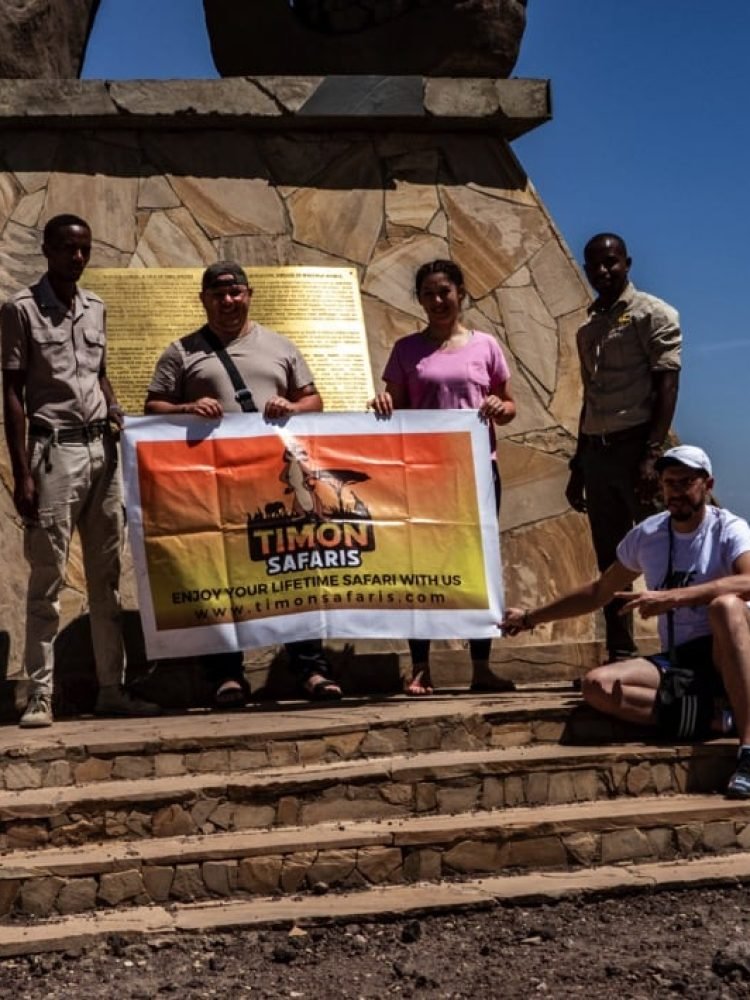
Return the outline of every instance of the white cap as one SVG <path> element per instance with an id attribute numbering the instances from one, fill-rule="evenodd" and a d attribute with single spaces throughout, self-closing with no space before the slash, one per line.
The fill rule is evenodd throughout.
<path id="1" fill-rule="evenodd" d="M 680 445 L 666 451 L 653 465 L 658 473 L 671 464 L 680 464 L 697 470 L 704 471 L 710 478 L 712 475 L 712 467 L 711 462 L 706 452 L 697 446 L 687 445 Z"/>

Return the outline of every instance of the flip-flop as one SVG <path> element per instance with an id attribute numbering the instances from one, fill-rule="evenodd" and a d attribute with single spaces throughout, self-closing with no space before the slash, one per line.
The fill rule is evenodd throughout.
<path id="1" fill-rule="evenodd" d="M 302 688 L 305 695 L 310 701 L 338 701 L 342 699 L 342 692 L 338 684 L 329 678 L 322 677 L 318 680 L 311 684 L 309 680 L 303 683 Z"/>
<path id="2" fill-rule="evenodd" d="M 423 683 L 423 678 L 425 674 L 425 670 L 419 670 L 409 681 L 403 688 L 404 694 L 408 697 L 412 697 L 416 698 L 429 696 L 434 693 L 434 689 L 432 685 Z M 413 685 L 417 685 L 422 690 L 413 690 Z"/>
<path id="3" fill-rule="evenodd" d="M 218 688 L 214 696 L 214 702 L 216 707 L 224 709 L 239 709 L 244 708 L 247 700 L 245 691 L 243 686 L 239 681 L 232 679 L 226 679 Z"/>

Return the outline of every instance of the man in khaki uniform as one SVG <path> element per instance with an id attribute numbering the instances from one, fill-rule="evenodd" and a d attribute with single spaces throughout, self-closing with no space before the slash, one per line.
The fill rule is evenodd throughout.
<path id="1" fill-rule="evenodd" d="M 95 709 L 100 714 L 139 715 L 158 713 L 158 706 L 134 699 L 122 688 L 124 664 L 119 583 L 123 527 L 123 511 L 116 442 L 109 423 L 120 426 L 122 415 L 106 373 L 105 308 L 99 297 L 76 286 L 91 253 L 91 230 L 85 221 L 71 214 L 53 217 L 44 228 L 42 249 L 48 263 L 47 273 L 35 284 L 16 293 L 0 312 L 5 430 L 14 479 L 14 504 L 25 525 L 25 554 L 30 567 L 27 601 L 25 662 L 32 692 L 20 724 L 28 728 L 52 724 L 53 647 L 59 626 L 59 594 L 63 585 L 72 532 L 78 526 L 81 539 L 99 691 Z"/>
<path id="2" fill-rule="evenodd" d="M 607 232 L 591 238 L 584 249 L 585 274 L 598 296 L 590 307 L 588 321 L 578 330 L 577 343 L 584 389 L 577 448 L 570 465 L 571 473 L 566 495 L 573 509 L 587 512 L 599 569 L 603 572 L 616 558 L 617 545 L 631 528 L 658 509 L 653 502 L 659 485 L 653 464 L 660 458 L 676 405 L 680 364 L 681 335 L 678 312 L 664 301 L 636 289 L 629 279 L 631 261 L 622 237 Z M 621 601 L 612 601 L 604 608 L 608 662 L 632 658 L 636 651 L 632 631 L 632 617 L 619 614 Z"/>

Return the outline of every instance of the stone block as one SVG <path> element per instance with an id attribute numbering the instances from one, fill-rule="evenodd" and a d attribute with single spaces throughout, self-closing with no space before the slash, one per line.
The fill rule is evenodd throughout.
<path id="1" fill-rule="evenodd" d="M 234 807 L 233 829 L 237 830 L 254 828 L 271 827 L 276 823 L 276 812 L 273 805 L 254 805 L 240 804 Z"/>
<path id="2" fill-rule="evenodd" d="M 551 742 L 556 743 L 560 741 L 564 733 L 565 727 L 565 722 L 558 720 L 543 720 L 532 723 L 531 729 L 534 740 L 538 742 Z"/>
<path id="3" fill-rule="evenodd" d="M 284 857 L 280 881 L 280 885 L 283 892 L 288 893 L 296 892 L 304 882 L 309 868 L 316 858 L 317 851 L 297 852 Z"/>
<path id="4" fill-rule="evenodd" d="M 601 858 L 602 864 L 607 864 L 653 857 L 653 848 L 647 836 L 639 828 L 631 828 L 602 833 L 601 848 Z"/>
<path id="5" fill-rule="evenodd" d="M 526 802 L 529 806 L 547 804 L 550 800 L 550 776 L 545 772 L 530 772 L 526 779 Z"/>
<path id="6" fill-rule="evenodd" d="M 614 792 L 621 792 L 625 786 L 630 768 L 627 763 L 621 762 L 612 765 L 610 770 L 612 790 Z"/>
<path id="7" fill-rule="evenodd" d="M 19 902 L 20 911 L 24 914 L 42 917 L 47 917 L 54 911 L 56 899 L 65 882 L 63 878 L 51 876 L 25 880 L 21 888 Z"/>
<path id="8" fill-rule="evenodd" d="M 126 826 L 128 831 L 134 834 L 138 837 L 144 837 L 152 835 L 152 815 L 136 810 L 134 810 L 128 814 L 126 821 Z"/>
<path id="9" fill-rule="evenodd" d="M 690 824 L 675 827 L 675 832 L 679 854 L 682 856 L 688 856 L 694 853 L 700 846 L 702 842 L 703 830 L 702 825 L 698 824 Z"/>
<path id="10" fill-rule="evenodd" d="M 406 783 L 393 783 L 389 784 L 384 784 L 380 789 L 380 794 L 384 800 L 394 805 L 411 806 L 414 796 L 414 786 Z"/>
<path id="11" fill-rule="evenodd" d="M 170 892 L 170 898 L 176 899 L 182 902 L 188 902 L 205 897 L 206 891 L 202 877 L 201 865 L 197 864 L 176 865 Z"/>
<path id="12" fill-rule="evenodd" d="M 606 788 L 602 779 L 597 771 L 591 770 L 573 771 L 573 799 L 569 800 L 579 802 L 594 801 L 602 797 L 606 794 Z"/>
<path id="13" fill-rule="evenodd" d="M 43 787 L 53 787 L 68 786 L 73 783 L 73 771 L 70 763 L 65 760 L 51 761 L 44 774 L 43 781 Z"/>
<path id="14" fill-rule="evenodd" d="M 112 770 L 112 779 L 118 779 L 129 780 L 147 778 L 153 775 L 154 767 L 153 758 L 129 755 L 115 757 Z"/>
<path id="15" fill-rule="evenodd" d="M 107 838 L 115 838 L 124 837 L 128 831 L 126 820 L 127 820 L 127 815 L 122 809 L 114 812 L 107 811 L 104 816 L 104 833 Z"/>
<path id="16" fill-rule="evenodd" d="M 157 837 L 169 837 L 193 834 L 197 832 L 198 828 L 192 816 L 180 804 L 172 804 L 159 810 L 153 815 L 152 826 L 152 836 Z"/>
<path id="17" fill-rule="evenodd" d="M 737 845 L 744 850 L 750 849 L 750 824 L 743 825 L 737 835 Z"/>
<path id="18" fill-rule="evenodd" d="M 282 867 L 282 857 L 254 857 L 242 859 L 239 863 L 238 870 L 238 887 L 255 894 L 272 894 L 278 891 L 280 884 L 280 879 Z"/>
<path id="19" fill-rule="evenodd" d="M 88 759 L 74 766 L 74 775 L 76 784 L 83 784 L 110 780 L 112 775 L 113 761 L 93 757 L 89 757 Z"/>
<path id="20" fill-rule="evenodd" d="M 440 746 L 443 751 L 470 750 L 475 750 L 482 749 L 484 745 L 482 741 L 478 739 L 462 725 L 454 725 L 449 727 L 444 731 Z"/>
<path id="21" fill-rule="evenodd" d="M 574 802 L 578 799 L 577 787 L 578 774 L 574 772 L 557 772 L 549 775 L 549 779 L 546 800 L 550 805 Z M 533 804 L 530 799 L 529 804 Z"/>
<path id="22" fill-rule="evenodd" d="M 736 836 L 734 823 L 731 821 L 719 821 L 704 824 L 702 837 L 704 849 L 708 851 L 720 852 L 736 845 Z"/>
<path id="23" fill-rule="evenodd" d="M 142 876 L 145 890 L 154 902 L 163 902 L 169 898 L 174 877 L 174 868 L 170 866 L 150 865 L 143 865 Z"/>
<path id="24" fill-rule="evenodd" d="M 395 728 L 384 728 L 369 731 L 362 741 L 361 750 L 363 754 L 392 754 L 401 753 L 407 750 L 409 746 L 409 734 L 405 729 Z"/>
<path id="25" fill-rule="evenodd" d="M 154 773 L 155 777 L 165 777 L 182 775 L 186 773 L 186 768 L 183 755 L 176 753 L 160 753 L 155 756 L 154 761 Z"/>
<path id="26" fill-rule="evenodd" d="M 369 883 L 378 884 L 390 884 L 403 881 L 402 853 L 399 848 L 373 846 L 361 848 L 357 851 L 357 869 Z"/>
<path id="27" fill-rule="evenodd" d="M 325 759 L 327 753 L 328 747 L 323 739 L 310 739 L 297 742 L 297 750 L 299 762 L 304 765 L 321 762 Z"/>
<path id="28" fill-rule="evenodd" d="M 430 724 L 426 725 L 416 725 L 409 728 L 409 746 L 412 751 L 416 752 L 420 752 L 439 749 L 441 740 L 441 730 L 439 726 L 435 724 Z"/>
<path id="29" fill-rule="evenodd" d="M 297 750 L 297 746 L 295 742 L 281 741 L 271 741 L 267 747 L 267 757 L 269 766 L 276 767 L 298 764 Z"/>
<path id="30" fill-rule="evenodd" d="M 506 807 L 510 808 L 521 805 L 526 804 L 523 782 L 522 778 L 514 775 L 505 779 L 504 786 L 504 795 Z"/>
<path id="31" fill-rule="evenodd" d="M 268 758 L 265 749 L 261 750 L 230 750 L 229 755 L 229 765 L 232 772 L 248 770 L 255 771 L 267 766 Z"/>
<path id="32" fill-rule="evenodd" d="M 300 802 L 296 797 L 290 796 L 282 796 L 278 802 L 276 817 L 276 823 L 281 826 L 292 826 L 298 824 L 299 808 Z"/>
<path id="33" fill-rule="evenodd" d="M 524 722 L 520 723 L 510 723 L 493 726 L 492 732 L 489 741 L 490 747 L 510 747 L 523 746 L 529 744 L 532 740 L 531 728 L 529 724 Z"/>
<path id="34" fill-rule="evenodd" d="M 480 805 L 482 809 L 487 810 L 502 808 L 505 803 L 504 788 L 504 784 L 503 780 L 495 777 L 486 777 L 482 783 L 482 791 Z"/>
<path id="35" fill-rule="evenodd" d="M 365 734 L 361 732 L 353 732 L 327 736 L 323 739 L 329 750 L 342 759 L 349 759 L 353 757 L 358 756 Z"/>
<path id="36" fill-rule="evenodd" d="M 219 798 L 205 798 L 199 800 L 190 810 L 190 814 L 193 822 L 198 830 L 202 829 L 204 825 L 212 813 L 220 803 Z"/>
<path id="37" fill-rule="evenodd" d="M 583 831 L 563 838 L 563 844 L 571 858 L 576 863 L 588 867 L 598 861 L 600 848 L 600 835 L 591 832 Z"/>
<path id="38" fill-rule="evenodd" d="M 185 754 L 185 760 L 186 768 L 189 773 L 197 773 L 226 772 L 229 767 L 229 752 L 226 750 L 211 750 L 198 753 Z"/>
<path id="39" fill-rule="evenodd" d="M 442 854 L 442 862 L 444 874 L 446 869 L 456 872 L 469 873 L 499 871 L 503 865 L 503 852 L 500 845 L 493 842 L 464 840 Z"/>
<path id="40" fill-rule="evenodd" d="M 49 842 L 50 834 L 44 825 L 40 823 L 17 823 L 7 828 L 6 833 L 8 847 L 13 850 L 32 849 L 43 846 Z"/>
<path id="41" fill-rule="evenodd" d="M 8 790 L 18 790 L 32 788 L 38 788 L 42 786 L 42 773 L 38 768 L 27 762 L 18 762 L 7 764 L 3 769 L 3 775 L 5 786 Z"/>
<path id="42" fill-rule="evenodd" d="M 213 894 L 221 896 L 229 896 L 233 894 L 238 884 L 238 861 L 209 861 L 202 864 L 202 871 L 203 879 L 206 889 Z"/>
<path id="43" fill-rule="evenodd" d="M 676 853 L 673 835 L 673 830 L 666 828 L 655 828 L 644 831 L 649 842 L 651 844 L 653 855 L 662 860 L 673 858 Z"/>
<path id="44" fill-rule="evenodd" d="M 300 825 L 309 825 L 346 820 L 374 819 L 405 815 L 408 811 L 406 806 L 393 805 L 378 798 L 367 797 L 359 799 L 326 799 L 305 803 L 301 806 L 299 820 Z"/>
<path id="45" fill-rule="evenodd" d="M 442 814 L 456 814 L 469 811 L 476 807 L 481 789 L 481 782 L 478 781 L 467 787 L 437 787 L 437 809 Z"/>
<path id="46" fill-rule="evenodd" d="M 356 865 L 356 850 L 329 850 L 327 851 L 319 851 L 315 860 L 308 870 L 308 882 L 311 886 L 318 882 L 323 882 L 330 886 L 335 886 L 341 884 L 350 876 Z"/>
<path id="47" fill-rule="evenodd" d="M 77 817 L 74 821 L 54 829 L 50 834 L 50 843 L 56 846 L 65 845 L 82 845 L 101 836 L 104 830 L 105 822 L 105 817 L 100 815 L 91 817 Z"/>
<path id="48" fill-rule="evenodd" d="M 626 787 L 628 794 L 638 796 L 653 788 L 650 763 L 645 762 L 630 767 L 627 776 L 626 783 Z"/>
<path id="49" fill-rule="evenodd" d="M 435 784 L 422 782 L 416 785 L 415 800 L 415 808 L 417 812 L 434 812 L 437 808 L 437 789 Z"/>
<path id="50" fill-rule="evenodd" d="M 403 863 L 403 869 L 406 880 L 410 882 L 423 881 L 436 881 L 441 878 L 442 870 L 442 852 L 432 849 L 419 849 L 408 852 Z"/>
<path id="51" fill-rule="evenodd" d="M 123 902 L 136 899 L 144 895 L 145 888 L 140 869 L 130 869 L 128 870 L 102 874 L 99 883 L 98 898 L 112 906 L 116 906 Z"/>
<path id="52" fill-rule="evenodd" d="M 0 882 L 0 917 L 6 917 L 12 910 L 20 889 L 21 889 L 21 880 L 17 879 L 2 879 Z"/>
<path id="53" fill-rule="evenodd" d="M 683 762 L 674 763 L 673 771 L 676 788 L 677 793 L 683 794 L 688 791 L 689 775 L 689 769 L 687 763 Z"/>
<path id="54" fill-rule="evenodd" d="M 64 915 L 85 912 L 96 908 L 97 881 L 93 878 L 66 879 L 57 896 L 56 907 L 59 913 Z"/>
<path id="55" fill-rule="evenodd" d="M 657 763 L 652 766 L 651 771 L 651 775 L 655 791 L 660 794 L 667 792 L 676 792 L 678 789 L 670 765 L 665 763 Z"/>
<path id="56" fill-rule="evenodd" d="M 234 816 L 237 806 L 231 802 L 222 802 L 213 810 L 208 819 L 214 826 L 222 830 L 230 830 L 234 828 Z"/>
<path id="57" fill-rule="evenodd" d="M 521 840 L 514 840 L 508 844 L 504 860 L 507 867 L 535 868 L 564 868 L 568 862 L 568 858 L 566 850 L 561 839 L 555 835 Z"/>

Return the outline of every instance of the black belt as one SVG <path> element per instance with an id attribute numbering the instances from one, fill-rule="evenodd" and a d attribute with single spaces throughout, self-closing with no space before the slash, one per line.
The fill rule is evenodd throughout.
<path id="1" fill-rule="evenodd" d="M 633 427 L 611 432 L 604 434 L 580 434 L 583 442 L 587 448 L 605 448 L 630 441 L 641 440 L 645 442 L 648 437 L 649 431 L 649 425 L 644 423 Z"/>
<path id="2" fill-rule="evenodd" d="M 83 444 L 99 438 L 109 433 L 109 425 L 107 420 L 100 420 L 74 427 L 53 428 L 47 425 L 30 423 L 29 428 L 29 435 L 36 438 L 53 439 L 61 443 L 79 443 Z"/>

